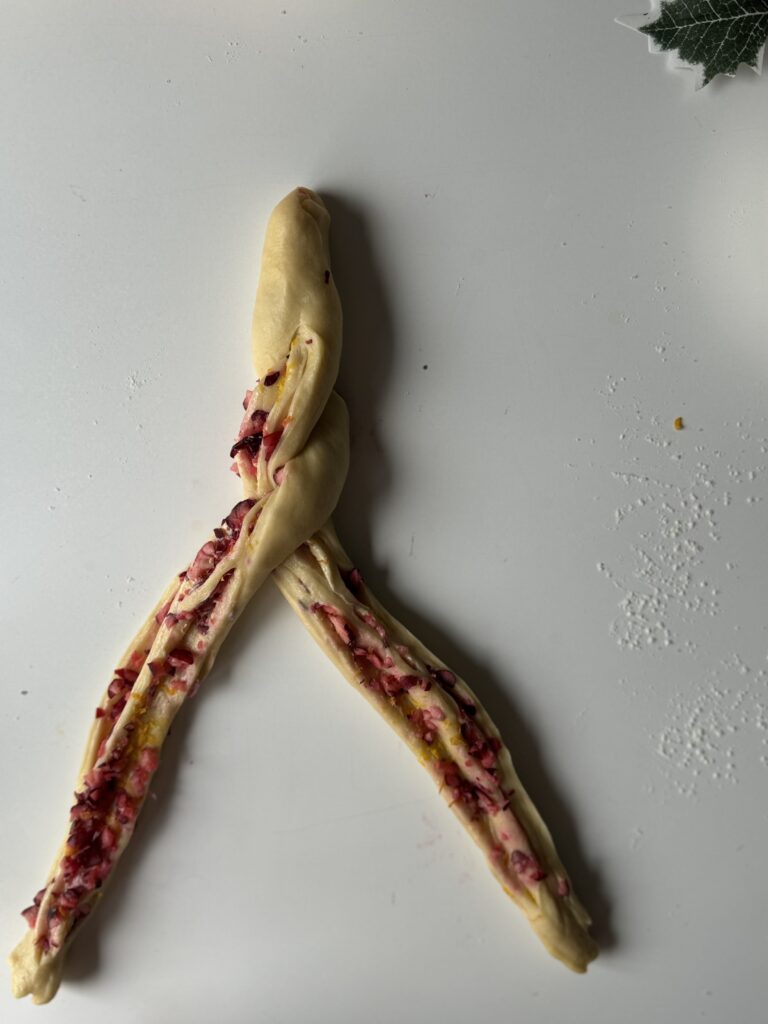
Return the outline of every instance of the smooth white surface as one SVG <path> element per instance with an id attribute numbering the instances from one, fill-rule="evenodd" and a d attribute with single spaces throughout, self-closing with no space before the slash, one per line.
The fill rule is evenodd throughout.
<path id="1" fill-rule="evenodd" d="M 2 326 L 2 627 L 0 945 L 9 951 L 60 839 L 89 717 L 118 655 L 164 585 L 239 496 L 226 459 L 249 378 L 249 323 L 263 229 L 270 209 L 296 183 L 317 187 L 332 207 L 335 268 L 347 320 L 341 389 L 353 412 L 353 462 L 337 525 L 368 580 L 408 625 L 466 676 L 496 716 L 595 921 L 605 951 L 584 979 L 548 959 L 410 755 L 324 659 L 271 587 L 257 597 L 169 741 L 152 801 L 112 889 L 73 949 L 62 991 L 42 1013 L 55 1022 L 353 1022 L 498 1020 L 608 1022 L 758 1021 L 765 993 L 767 672 L 765 515 L 768 504 L 766 292 L 768 84 L 747 72 L 694 95 L 692 77 L 670 74 L 640 38 L 612 23 L 630 1 L 521 3 L 181 2 L 12 2 L 4 4 L 0 62 L 0 315 Z M 28 1019 L 2 985 L 1 1020 Z"/>

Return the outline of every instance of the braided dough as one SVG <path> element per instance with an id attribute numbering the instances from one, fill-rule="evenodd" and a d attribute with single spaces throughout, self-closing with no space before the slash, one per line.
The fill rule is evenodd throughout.
<path id="1" fill-rule="evenodd" d="M 275 208 L 267 229 L 252 329 L 256 384 L 244 401 L 245 413 L 231 454 L 245 494 L 185 569 L 174 578 L 129 646 L 97 708 L 77 782 L 67 835 L 55 858 L 47 882 L 24 912 L 30 928 L 10 956 L 13 993 L 40 1003 L 51 1000 L 59 985 L 66 951 L 81 922 L 92 911 L 132 834 L 170 725 L 186 699 L 196 691 L 236 618 L 270 573 L 298 616 L 347 678 L 367 698 L 418 757 L 487 858 L 494 875 L 527 916 L 548 951 L 575 971 L 584 971 L 598 950 L 588 933 L 589 917 L 575 896 L 548 831 L 523 788 L 497 730 L 473 692 L 377 603 L 340 545 L 330 521 L 348 468 L 348 428 L 345 404 L 333 391 L 341 348 L 341 310 L 330 270 L 327 210 L 315 192 L 297 188 Z"/>

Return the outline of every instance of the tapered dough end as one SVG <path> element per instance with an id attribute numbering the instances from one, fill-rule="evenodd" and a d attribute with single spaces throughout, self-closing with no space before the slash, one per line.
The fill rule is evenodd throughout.
<path id="1" fill-rule="evenodd" d="M 307 324 L 333 348 L 331 363 L 337 370 L 341 344 L 341 306 L 331 272 L 329 241 L 330 216 L 321 198 L 307 187 L 293 189 L 274 209 L 268 223 L 263 249 L 260 275 L 252 324 L 252 352 L 256 376 L 261 378 L 276 368 L 287 352 L 287 347 L 299 327 Z"/>
<path id="2" fill-rule="evenodd" d="M 63 956 L 58 956 L 43 964 L 39 963 L 34 944 L 33 930 L 29 930 L 7 958 L 11 969 L 11 982 L 12 994 L 17 998 L 22 998 L 30 994 L 34 1003 L 41 1004 L 49 1002 L 55 995 L 60 985 L 64 960 Z"/>
<path id="3" fill-rule="evenodd" d="M 590 919 L 579 903 L 575 912 L 568 899 L 557 899 L 543 885 L 539 892 L 538 911 L 529 914 L 530 924 L 549 953 L 576 973 L 585 973 L 588 966 L 598 955 L 598 945 L 587 932 Z"/>

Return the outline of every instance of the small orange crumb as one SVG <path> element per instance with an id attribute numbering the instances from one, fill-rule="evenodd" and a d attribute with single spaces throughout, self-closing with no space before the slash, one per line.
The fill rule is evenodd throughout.
<path id="1" fill-rule="evenodd" d="M 682 417 L 678 416 L 674 421 L 674 430 L 683 430 L 683 421 Z"/>

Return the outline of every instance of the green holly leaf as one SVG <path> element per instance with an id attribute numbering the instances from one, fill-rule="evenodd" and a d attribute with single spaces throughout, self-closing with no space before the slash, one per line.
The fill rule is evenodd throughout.
<path id="1" fill-rule="evenodd" d="M 618 19 L 620 23 L 636 29 L 649 37 L 649 47 L 652 52 L 666 52 L 677 56 L 680 65 L 697 71 L 697 89 L 706 86 L 718 73 L 733 77 L 741 63 L 746 64 L 759 74 L 768 32 L 768 0 L 662 0 L 658 12 Z"/>

